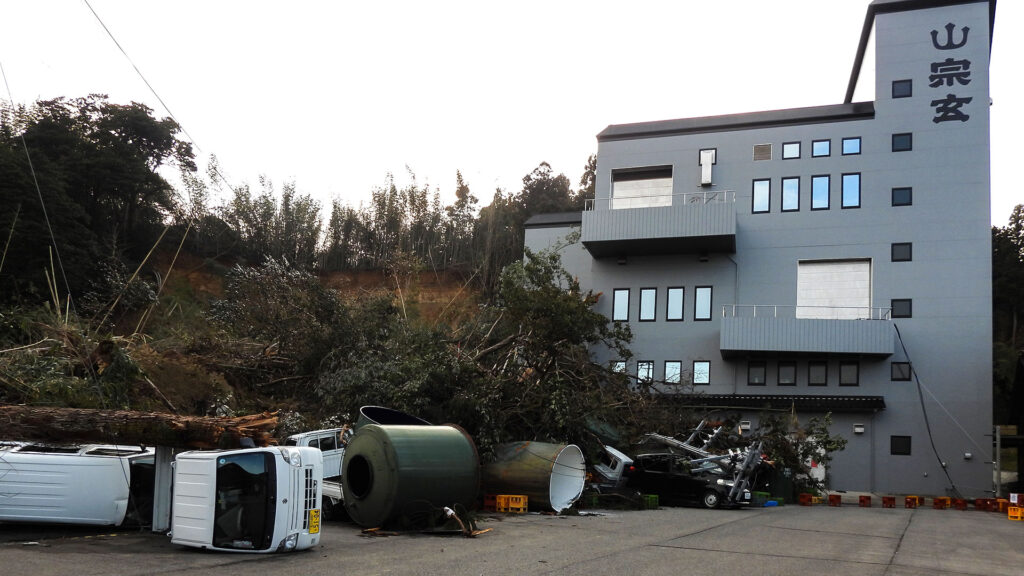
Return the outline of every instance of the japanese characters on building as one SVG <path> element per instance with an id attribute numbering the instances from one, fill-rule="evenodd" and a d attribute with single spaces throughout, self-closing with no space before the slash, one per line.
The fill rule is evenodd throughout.
<path id="1" fill-rule="evenodd" d="M 945 97 L 931 100 L 930 105 L 934 110 L 933 123 L 954 121 L 965 122 L 971 117 L 962 109 L 972 101 L 973 97 L 960 97 L 954 92 L 957 88 L 971 84 L 971 60 L 956 57 L 955 51 L 967 45 L 970 27 L 964 26 L 957 32 L 955 23 L 948 23 L 945 27 L 945 37 L 937 30 L 931 30 L 932 45 L 943 55 L 948 55 L 944 60 L 930 63 L 929 87 L 946 92 Z"/>

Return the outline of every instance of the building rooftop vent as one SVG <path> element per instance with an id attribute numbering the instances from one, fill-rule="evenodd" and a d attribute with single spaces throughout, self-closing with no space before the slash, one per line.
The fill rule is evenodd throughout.
<path id="1" fill-rule="evenodd" d="M 759 144 L 753 146 L 753 161 L 768 160 L 772 160 L 772 144 Z"/>

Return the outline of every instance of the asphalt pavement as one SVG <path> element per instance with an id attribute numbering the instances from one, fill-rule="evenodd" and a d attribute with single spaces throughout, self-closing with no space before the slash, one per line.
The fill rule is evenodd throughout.
<path id="1" fill-rule="evenodd" d="M 479 526 L 492 530 L 475 538 L 413 534 L 368 537 L 355 525 L 344 522 L 324 522 L 321 543 L 310 551 L 264 556 L 207 552 L 174 546 L 165 535 L 134 531 L 54 529 L 0 525 L 0 573 L 7 575 L 64 576 L 173 574 L 180 575 L 206 574 L 251 576 L 255 574 L 344 575 L 578 574 L 623 576 L 669 574 L 791 575 L 796 574 L 924 576 L 962 575 L 1019 576 L 1024 573 L 1024 522 L 1008 521 L 1006 513 L 930 509 L 881 508 L 877 500 L 871 509 L 853 505 L 714 510 L 666 507 L 645 511 L 597 510 L 582 516 L 518 515 L 487 514 L 479 517 Z"/>

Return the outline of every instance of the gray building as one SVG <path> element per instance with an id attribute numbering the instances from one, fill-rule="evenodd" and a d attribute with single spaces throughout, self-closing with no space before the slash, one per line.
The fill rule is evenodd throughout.
<path id="1" fill-rule="evenodd" d="M 666 394 L 696 390 L 708 405 L 740 407 L 755 428 L 760 408 L 795 409 L 802 418 L 831 411 L 835 430 L 850 441 L 828 470 L 830 488 L 895 493 L 944 494 L 953 484 L 967 497 L 982 497 L 991 489 L 992 351 L 988 68 L 995 1 L 945 0 L 876 0 L 869 6 L 844 103 L 826 106 L 609 126 L 598 135 L 596 196 L 582 213 L 537 215 L 526 223 L 526 247 L 543 250 L 578 229 L 580 242 L 561 248 L 564 266 L 588 289 L 602 293 L 597 310 L 632 327 L 634 358 L 627 363 L 594 349 L 595 359 L 625 371 Z"/>

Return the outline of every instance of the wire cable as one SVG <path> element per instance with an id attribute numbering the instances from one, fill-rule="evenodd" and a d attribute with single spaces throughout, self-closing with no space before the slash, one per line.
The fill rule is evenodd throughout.
<path id="1" fill-rule="evenodd" d="M 948 481 L 953 494 L 958 498 L 963 498 L 951 477 L 946 464 L 942 459 L 935 444 L 925 403 L 920 380 L 908 353 L 897 324 L 893 323 L 896 333 L 905 357 L 910 364 L 911 372 L 917 385 L 917 391 L 928 436 L 933 452 Z"/>
<path id="2" fill-rule="evenodd" d="M 83 1 L 108 36 L 123 55 L 149 90 L 158 101 L 170 117 L 175 122 L 182 132 L 195 147 L 198 152 L 203 153 L 202 147 L 198 143 L 185 128 L 141 71 L 92 6 L 88 0 Z M 213 171 L 232 192 L 234 188 L 230 183 L 226 177 L 220 171 L 219 166 L 215 165 Z"/>

